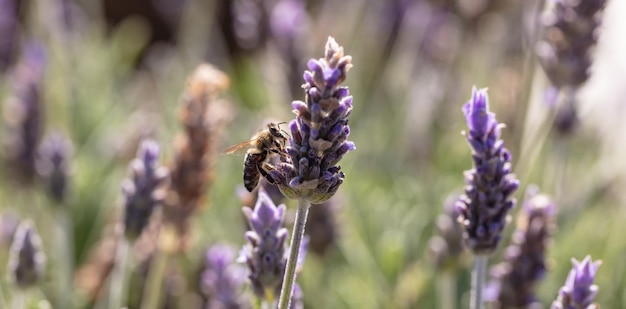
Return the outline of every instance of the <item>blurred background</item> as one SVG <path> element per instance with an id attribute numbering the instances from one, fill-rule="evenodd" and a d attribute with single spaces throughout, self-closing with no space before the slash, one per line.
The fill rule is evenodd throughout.
<path id="1" fill-rule="evenodd" d="M 114 227 L 123 202 L 120 187 L 141 140 L 149 136 L 161 145 L 162 165 L 172 167 L 180 151 L 179 136 L 185 133 L 183 105 L 189 76 L 202 63 L 208 62 L 228 76 L 230 87 L 219 96 L 222 111 L 220 128 L 211 131 L 210 178 L 202 189 L 203 197 L 193 210 L 185 234 L 185 246 L 169 264 L 165 288 L 170 308 L 191 308 L 204 299 L 198 278 L 207 248 L 215 244 L 228 244 L 238 251 L 245 243 L 246 224 L 240 206 L 253 204 L 254 197 L 242 193 L 242 157 L 218 155 L 226 147 L 248 139 L 268 122 L 292 120 L 291 101 L 304 99 L 302 74 L 309 58 L 321 58 L 328 35 L 335 38 L 355 64 L 345 82 L 354 98 L 350 138 L 358 147 L 340 162 L 347 179 L 327 206 L 313 207 L 308 228 L 312 243 L 299 279 L 306 308 L 443 308 L 443 299 L 452 299 L 451 309 L 468 307 L 471 258 L 455 249 L 455 237 L 446 230 L 444 203 L 464 191 L 463 171 L 472 168 L 471 152 L 461 131 L 467 128 L 460 107 L 470 98 L 472 85 L 489 88 L 490 107 L 506 126 L 502 136 L 513 157 L 514 171 L 522 183 L 515 197 L 521 205 L 527 185 L 535 184 L 557 204 L 556 227 L 547 250 L 548 271 L 535 292 L 546 308 L 555 299 L 571 267 L 570 258 L 589 256 L 603 261 L 596 280 L 600 288 L 596 301 L 606 308 L 626 308 L 626 193 L 623 189 L 626 173 L 625 73 L 624 1 L 609 1 L 603 14 L 588 80 L 574 93 L 552 87 L 535 53 L 546 19 L 540 1 L 468 0 L 309 1 L 303 0 L 133 0 L 54 0 L 46 1 L 0 0 L 0 90 L 3 164 L 0 182 L 0 292 L 10 300 L 13 288 L 6 276 L 9 247 L 18 221 L 31 217 L 40 233 L 48 264 L 41 284 L 26 293 L 27 304 L 34 306 L 46 298 L 54 308 L 102 308 L 99 294 L 110 271 L 115 249 Z M 144 267 L 155 247 L 154 235 L 143 235 L 133 248 L 137 263 L 130 289 L 130 308 L 139 308 L 132 286 L 146 280 Z M 516 208 L 500 249 L 489 261 L 497 265 L 515 227 Z M 51 169 L 67 176 L 61 185 Z M 61 290 L 59 282 L 71 282 L 71 289 Z M 291 212 L 296 203 L 285 200 Z"/>

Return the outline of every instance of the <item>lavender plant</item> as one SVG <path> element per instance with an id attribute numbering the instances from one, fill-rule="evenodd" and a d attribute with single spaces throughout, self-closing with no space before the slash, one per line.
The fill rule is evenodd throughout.
<path id="1" fill-rule="evenodd" d="M 517 230 L 513 233 L 512 244 L 506 249 L 504 261 L 491 269 L 493 280 L 488 289 L 489 301 L 493 301 L 496 308 L 527 308 L 537 303 L 534 290 L 536 286 L 546 273 L 546 251 L 549 241 L 554 229 L 554 224 L 553 220 L 556 213 L 556 206 L 548 196 L 539 193 L 537 187 L 532 186 L 527 189 L 526 199 L 518 221 Z"/>
<path id="2" fill-rule="evenodd" d="M 247 300 L 240 291 L 245 281 L 245 275 L 240 267 L 235 264 L 235 252 L 231 247 L 224 245 L 215 245 L 208 249 L 205 258 L 205 266 L 201 276 L 200 288 L 207 298 L 205 309 L 227 308 L 233 309 L 250 307 Z"/>
<path id="3" fill-rule="evenodd" d="M 589 79 L 592 62 L 592 54 L 593 48 L 597 43 L 599 26 L 601 22 L 602 13 L 607 0 L 591 0 L 587 1 L 573 0 L 552 1 L 553 9 L 545 13 L 542 19 L 542 37 L 537 46 L 537 54 L 541 64 L 552 85 L 559 91 L 564 90 L 569 97 L 565 97 L 565 106 L 558 111 L 555 126 L 558 133 L 565 135 L 573 130 L 577 121 L 577 114 L 575 106 L 575 97 L 579 87 Z"/>
<path id="4" fill-rule="evenodd" d="M 347 124 L 352 108 L 352 98 L 347 87 L 338 86 L 345 80 L 348 71 L 351 67 L 351 57 L 344 54 L 344 49 L 330 36 L 326 44 L 324 58 L 308 60 L 309 71 L 305 71 L 304 78 L 305 101 L 294 101 L 292 105 L 297 118 L 290 122 L 291 137 L 286 148 L 287 159 L 269 173 L 268 181 L 277 184 L 284 196 L 299 200 L 292 237 L 289 256 L 279 304 L 279 308 L 288 308 L 295 279 L 299 249 L 301 245 L 309 207 L 313 203 L 321 203 L 332 197 L 343 182 L 344 176 L 338 163 L 346 153 L 355 149 L 354 143 L 347 140 L 350 130 Z"/>
<path id="5" fill-rule="evenodd" d="M 168 170 L 164 167 L 158 166 L 159 151 L 159 147 L 157 143 L 151 140 L 144 140 L 141 145 L 137 153 L 137 158 L 130 163 L 131 178 L 124 181 L 122 185 L 122 189 L 125 198 L 124 207 L 124 232 L 127 239 L 133 241 L 137 239 L 150 220 L 155 209 L 161 205 L 165 197 L 168 178 Z"/>
<path id="6" fill-rule="evenodd" d="M 5 153 L 5 160 L 9 171 L 12 171 L 12 176 L 21 184 L 30 185 L 34 181 L 37 147 L 43 132 L 43 100 L 42 96 L 44 73 L 46 61 L 43 47 L 35 43 L 31 43 L 25 47 L 22 58 L 13 75 L 13 94 L 8 103 L 10 117 L 6 116 L 7 122 Z"/>
<path id="7" fill-rule="evenodd" d="M 582 261 L 572 260 L 573 267 L 569 273 L 564 286 L 560 289 L 558 298 L 551 304 L 551 309 L 576 309 L 580 308 L 589 309 L 596 309 L 600 307 L 593 302 L 598 290 L 598 286 L 593 283 L 596 274 L 601 262 L 591 260 L 589 255 Z"/>
<path id="8" fill-rule="evenodd" d="M 472 279 L 472 295 L 471 308 L 482 308 L 482 290 L 488 257 L 498 246 L 502 236 L 509 210 L 514 207 L 515 201 L 511 196 L 519 186 L 519 182 L 511 171 L 511 156 L 500 137 L 500 130 L 504 126 L 496 121 L 495 114 L 489 111 L 487 89 L 478 89 L 474 87 L 472 91 L 472 97 L 462 108 L 470 131 L 464 133 L 472 150 L 474 168 L 465 172 L 465 194 L 457 201 L 456 210 L 459 214 L 459 220 L 463 226 L 465 244 L 475 256 L 475 264 Z"/>
<path id="9" fill-rule="evenodd" d="M 126 278 L 125 272 L 129 247 L 129 242 L 134 243 L 148 225 L 155 209 L 161 205 L 166 195 L 165 187 L 169 175 L 166 168 L 158 166 L 159 147 L 156 142 L 149 140 L 144 140 L 137 153 L 137 158 L 130 163 L 131 178 L 124 181 L 122 185 L 122 189 L 124 196 L 124 206 L 123 225 L 124 237 L 118 242 L 116 250 L 117 255 L 111 280 L 109 304 L 111 309 L 118 309 L 125 300 L 123 294 Z"/>
<path id="10" fill-rule="evenodd" d="M 8 270 L 10 275 L 10 280 L 18 287 L 24 289 L 31 287 L 35 285 L 42 280 L 46 264 L 46 258 L 42 249 L 41 240 L 32 221 L 28 220 L 24 220 L 18 227 L 15 233 L 13 241 L 10 250 Z"/>
<path id="11" fill-rule="evenodd" d="M 16 49 L 19 35 L 18 22 L 18 11 L 19 13 L 18 1 L 14 0 L 0 0 L 0 73 L 3 73 L 10 65 Z"/>
<path id="12" fill-rule="evenodd" d="M 71 142 L 64 136 L 60 133 L 54 132 L 45 136 L 39 148 L 38 157 L 36 164 L 36 168 L 39 175 L 43 180 L 48 192 L 48 195 L 59 205 L 64 203 L 67 197 L 69 176 L 69 160 L 72 155 L 73 149 Z"/>
<path id="13" fill-rule="evenodd" d="M 245 236 L 249 245 L 244 247 L 241 258 L 246 264 L 250 270 L 249 279 L 251 283 L 253 291 L 258 298 L 265 301 L 270 304 L 274 303 L 275 295 L 280 292 L 280 288 L 287 259 L 285 248 L 288 234 L 287 229 L 283 227 L 286 207 L 283 203 L 277 207 L 271 200 L 263 188 L 259 188 L 258 197 L 254 210 L 244 206 L 242 210 L 249 222 L 251 231 L 246 232 Z"/>

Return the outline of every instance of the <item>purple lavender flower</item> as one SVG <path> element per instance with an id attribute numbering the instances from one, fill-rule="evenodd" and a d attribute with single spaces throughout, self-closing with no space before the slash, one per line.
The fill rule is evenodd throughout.
<path id="1" fill-rule="evenodd" d="M 494 281 L 490 284 L 490 296 L 484 297 L 489 301 L 496 301 L 495 308 L 526 308 L 537 302 L 534 291 L 536 286 L 546 273 L 546 248 L 554 227 L 553 220 L 556 210 L 556 206 L 548 196 L 539 194 L 538 188 L 532 186 L 527 189 L 527 196 L 523 206 L 523 211 L 520 215 L 517 229 L 513 235 L 512 244 L 505 250 L 505 261 L 491 268 Z"/>
<path id="2" fill-rule="evenodd" d="M 27 288 L 32 286 L 42 279 L 46 262 L 46 258 L 41 247 L 41 241 L 37 232 L 31 220 L 25 220 L 18 226 L 10 249 L 9 264 L 8 268 L 12 282 L 21 288 Z"/>
<path id="3" fill-rule="evenodd" d="M 224 309 L 249 308 L 248 300 L 242 297 L 241 289 L 245 280 L 245 274 L 241 268 L 235 262 L 235 257 L 236 253 L 231 247 L 224 245 L 215 245 L 208 249 L 206 254 L 205 265 L 201 278 L 201 291 L 209 298 L 205 308 L 210 309 L 218 308 Z"/>
<path id="4" fill-rule="evenodd" d="M 551 309 L 576 309 L 580 308 L 591 309 L 599 308 L 599 305 L 592 303 L 598 291 L 598 286 L 593 283 L 598 268 L 601 264 L 600 260 L 593 262 L 588 255 L 582 262 L 572 259 L 573 268 L 569 273 L 564 286 L 560 289 L 558 299 L 552 303 Z"/>
<path id="5" fill-rule="evenodd" d="M 155 208 L 161 205 L 165 197 L 166 193 L 164 186 L 168 179 L 169 174 L 166 168 L 158 166 L 159 147 L 156 142 L 149 140 L 144 140 L 138 150 L 137 157 L 130 163 L 131 178 L 124 181 L 122 188 L 125 197 L 124 210 L 124 217 L 125 235 L 129 240 L 134 241 L 141 233 L 148 223 Z"/>
<path id="6" fill-rule="evenodd" d="M 47 135 L 40 145 L 36 167 L 38 173 L 44 181 L 51 198 L 58 203 L 63 203 L 66 199 L 68 187 L 69 161 L 73 151 L 71 142 L 65 136 L 60 133 L 55 132 Z"/>
<path id="7" fill-rule="evenodd" d="M 246 263 L 250 271 L 249 278 L 251 282 L 253 290 L 257 297 L 271 302 L 280 290 L 287 258 L 285 249 L 288 233 L 287 229 L 283 227 L 286 207 L 283 203 L 277 207 L 262 188 L 259 188 L 258 197 L 254 211 L 247 207 L 243 207 L 242 209 L 249 222 L 250 226 L 252 230 L 245 233 L 248 244 L 242 251 L 242 258 Z"/>
<path id="8" fill-rule="evenodd" d="M 542 19 L 543 23 L 543 37 L 537 46 L 537 54 L 546 73 L 553 84 L 557 87 L 578 87 L 589 79 L 589 69 L 592 63 L 591 56 L 592 47 L 596 45 L 598 34 L 596 33 L 601 21 L 601 14 L 606 3 L 606 0 L 579 1 L 575 0 L 552 0 L 555 4 L 553 11 L 545 13 Z"/>
<path id="9" fill-rule="evenodd" d="M 9 168 L 20 183 L 29 184 L 33 182 L 35 174 L 35 164 L 37 148 L 43 129 L 43 110 L 42 93 L 45 64 L 45 53 L 42 46 L 33 43 L 26 46 L 22 60 L 15 70 L 12 82 L 13 86 L 13 96 L 9 99 L 8 106 L 11 117 L 7 118 L 6 160 Z"/>
<path id="10" fill-rule="evenodd" d="M 459 195 L 450 195 L 444 203 L 444 213 L 437 218 L 436 225 L 438 233 L 429 240 L 429 250 L 438 270 L 445 271 L 455 271 L 462 261 L 462 257 L 465 251 L 463 244 L 463 232 L 461 227 L 456 220 L 458 216 L 454 207 Z"/>
<path id="11" fill-rule="evenodd" d="M 0 73 L 4 72 L 12 61 L 18 40 L 18 4 L 16 0 L 0 0 Z"/>
<path id="12" fill-rule="evenodd" d="M 301 199 L 313 203 L 321 203 L 333 196 L 343 181 L 344 175 L 337 164 L 346 153 L 355 149 L 354 143 L 347 140 L 350 130 L 347 124 L 349 116 L 352 110 L 352 98 L 349 94 L 348 88 L 338 86 L 345 80 L 347 72 L 351 67 L 351 57 L 344 55 L 343 49 L 333 38 L 329 36 L 326 46 L 324 58 L 318 60 L 312 59 L 308 62 L 309 71 L 305 71 L 304 78 L 306 82 L 303 86 L 306 94 L 304 102 L 295 100 L 292 104 L 297 118 L 290 122 L 291 137 L 286 151 L 288 156 L 287 162 L 280 163 L 276 169 L 270 173 L 271 180 L 277 184 L 285 196 L 295 199 Z"/>
<path id="13" fill-rule="evenodd" d="M 464 229 L 464 237 L 467 247 L 475 254 L 489 254 L 497 248 L 505 225 L 508 212 L 514 207 L 516 201 L 510 197 L 519 186 L 519 182 L 511 172 L 511 156 L 500 137 L 500 131 L 503 125 L 498 123 L 493 112 L 489 112 L 487 89 L 472 89 L 472 98 L 462 107 L 469 128 L 469 132 L 464 133 L 472 150 L 474 169 L 465 172 L 465 194 L 457 201 L 456 210 L 459 214 L 459 219 Z"/>

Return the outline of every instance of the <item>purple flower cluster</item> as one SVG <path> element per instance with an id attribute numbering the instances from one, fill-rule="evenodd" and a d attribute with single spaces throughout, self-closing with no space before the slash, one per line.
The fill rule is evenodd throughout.
<path id="1" fill-rule="evenodd" d="M 8 269 L 12 282 L 21 288 L 27 288 L 32 286 L 42 279 L 46 262 L 46 258 L 41 247 L 41 240 L 31 220 L 25 220 L 18 226 L 10 249 L 9 264 Z"/>
<path id="2" fill-rule="evenodd" d="M 249 278 L 254 292 L 258 298 L 269 301 L 273 301 L 274 295 L 278 295 L 282 282 L 285 266 L 287 261 L 286 248 L 286 244 L 288 233 L 287 229 L 283 227 L 286 207 L 283 203 L 277 207 L 262 188 L 259 188 L 258 197 L 254 211 L 247 207 L 243 207 L 242 209 L 249 222 L 250 226 L 252 230 L 245 233 L 248 244 L 242 251 L 242 259 L 247 265 L 250 271 Z"/>
<path id="3" fill-rule="evenodd" d="M 512 245 L 506 248 L 504 262 L 491 268 L 494 279 L 492 286 L 492 301 L 495 301 L 498 308 L 518 308 L 527 307 L 536 302 L 534 290 L 539 281 L 546 275 L 546 248 L 554 228 L 553 219 L 556 213 L 556 206 L 548 196 L 539 193 L 537 188 L 533 186 L 527 190 L 527 196 L 523 206 L 523 211 L 518 220 L 518 226 L 512 238 Z"/>
<path id="4" fill-rule="evenodd" d="M 471 148 L 474 168 L 465 172 L 465 180 L 466 184 L 465 193 L 456 203 L 456 210 L 459 214 L 459 219 L 464 229 L 464 237 L 467 247 L 475 254 L 490 254 L 497 248 L 504 228 L 509 210 L 514 207 L 516 201 L 510 197 L 519 186 L 519 182 L 511 172 L 511 156 L 500 137 L 500 131 L 503 125 L 498 123 L 493 112 L 489 111 L 487 90 L 473 88 L 472 97 L 462 108 L 470 131 L 465 134 Z"/>
<path id="5" fill-rule="evenodd" d="M 165 197 L 166 193 L 165 186 L 169 178 L 169 174 L 166 168 L 158 166 L 159 151 L 159 147 L 156 142 L 149 140 L 144 140 L 138 150 L 137 157 L 130 164 L 131 178 L 124 181 L 122 185 L 122 189 L 125 198 L 124 207 L 124 227 L 125 234 L 128 239 L 133 241 L 140 236 L 143 230 L 148 224 L 155 208 L 161 205 Z"/>
<path id="6" fill-rule="evenodd" d="M 581 308 L 588 309 L 595 309 L 600 307 L 592 302 L 593 301 L 598 291 L 598 286 L 593 283 L 597 271 L 601 263 L 600 261 L 593 262 L 588 255 L 582 262 L 572 259 L 573 268 L 569 273 L 564 286 L 560 289 L 558 299 L 552 303 L 551 309 L 577 309 Z"/>
<path id="7" fill-rule="evenodd" d="M 5 150 L 8 168 L 14 172 L 14 176 L 20 183 L 31 184 L 34 180 L 37 149 L 43 130 L 44 111 L 42 94 L 46 61 L 45 52 L 42 46 L 32 43 L 26 46 L 21 60 L 15 69 L 12 82 L 14 90 L 12 96 L 7 103 L 11 117 L 7 119 L 7 146 Z"/>
<path id="8" fill-rule="evenodd" d="M 436 228 L 438 233 L 429 240 L 429 251 L 438 270 L 445 271 L 454 271 L 459 267 L 462 260 L 462 256 L 465 251 L 463 244 L 463 232 L 461 227 L 456 220 L 458 216 L 454 206 L 458 199 L 458 195 L 451 195 L 444 201 L 444 213 L 439 216 L 436 221 Z"/>
<path id="9" fill-rule="evenodd" d="M 597 43 L 597 29 L 601 21 L 601 13 L 607 0 L 591 0 L 587 1 L 573 0 L 555 0 L 554 10 L 546 13 L 542 18 L 543 26 L 543 37 L 537 46 L 537 52 L 541 63 L 548 77 L 556 87 L 578 87 L 589 79 L 589 71 L 592 61 L 590 54 L 593 46 Z"/>
<path id="10" fill-rule="evenodd" d="M 223 245 L 215 245 L 208 249 L 205 259 L 204 269 L 201 276 L 201 289 L 208 299 L 205 308 L 226 308 L 231 309 L 244 308 L 248 308 L 247 300 L 242 297 L 241 290 L 245 280 L 245 275 L 243 271 L 235 262 L 236 253 L 231 247 Z"/>
<path id="11" fill-rule="evenodd" d="M 71 142 L 63 135 L 59 133 L 52 133 L 45 136 L 39 148 L 38 157 L 36 165 L 37 171 L 47 187 L 50 196 L 56 203 L 63 203 L 66 199 L 68 188 L 69 166 L 69 161 L 73 151 Z"/>
<path id="12" fill-rule="evenodd" d="M 354 143 L 347 140 L 350 130 L 348 124 L 348 117 L 352 110 L 352 98 L 349 94 L 348 88 L 339 86 L 345 79 L 348 71 L 351 67 L 351 57 L 344 54 L 343 48 L 330 36 L 326 44 L 324 58 L 309 60 L 308 65 L 309 71 L 305 71 L 304 78 L 306 82 L 303 86 L 306 94 L 304 102 L 295 100 L 292 104 L 297 118 L 290 122 L 291 137 L 287 148 L 288 160 L 278 165 L 276 169 L 269 174 L 286 197 L 297 199 L 302 199 L 312 203 L 320 203 L 327 200 L 333 196 L 343 181 L 344 175 L 337 164 L 346 153 L 355 149 Z"/>

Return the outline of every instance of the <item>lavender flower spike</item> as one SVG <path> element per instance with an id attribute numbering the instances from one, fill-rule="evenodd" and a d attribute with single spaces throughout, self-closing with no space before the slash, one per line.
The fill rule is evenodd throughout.
<path id="1" fill-rule="evenodd" d="M 124 181 L 122 188 L 125 197 L 124 210 L 124 231 L 127 238 L 132 241 L 136 239 L 147 225 L 155 208 L 161 205 L 165 197 L 166 192 L 164 186 L 168 179 L 169 174 L 166 168 L 158 166 L 159 147 L 156 142 L 149 140 L 144 140 L 138 150 L 137 157 L 130 163 L 131 178 Z"/>
<path id="2" fill-rule="evenodd" d="M 41 240 L 31 220 L 24 220 L 18 227 L 13 240 L 10 251 L 9 264 L 8 268 L 12 282 L 21 288 L 27 288 L 32 286 L 42 279 L 46 262 L 46 258 L 41 247 Z"/>
<path id="3" fill-rule="evenodd" d="M 493 112 L 489 112 L 487 89 L 472 89 L 472 98 L 462 107 L 470 131 L 464 133 L 472 150 L 474 168 L 465 172 L 465 180 L 466 184 L 465 193 L 456 203 L 456 210 L 459 214 L 459 220 L 464 229 L 464 239 L 467 246 L 474 254 L 487 255 L 493 252 L 498 246 L 506 221 L 508 211 L 514 207 L 516 201 L 510 197 L 519 186 L 519 182 L 511 172 L 511 156 L 500 137 L 500 131 L 503 125 L 498 123 Z"/>
<path id="4" fill-rule="evenodd" d="M 245 275 L 239 265 L 235 264 L 235 252 L 231 247 L 224 245 L 216 245 L 209 248 L 206 254 L 205 267 L 201 279 L 201 290 L 208 298 L 205 308 L 248 308 L 249 306 L 245 298 L 242 298 L 241 289 L 245 280 Z"/>
<path id="5" fill-rule="evenodd" d="M 598 291 L 598 286 L 593 283 L 597 271 L 602 261 L 597 261 L 593 262 L 589 256 L 586 256 L 584 260 L 580 262 L 574 259 L 572 259 L 573 268 L 569 273 L 564 286 L 560 289 L 558 299 L 552 303 L 551 309 L 576 309 L 580 308 L 591 309 L 596 309 L 600 307 L 593 302 L 593 301 Z"/>
<path id="6" fill-rule="evenodd" d="M 512 245 L 505 250 L 503 262 L 493 267 L 491 272 L 494 280 L 490 286 L 492 295 L 484 297 L 488 300 L 496 302 L 493 308 L 527 308 L 538 302 L 535 296 L 535 289 L 541 279 L 546 275 L 546 250 L 554 229 L 554 219 L 557 209 L 555 204 L 548 196 L 541 194 L 536 186 L 530 186 L 527 191 L 527 197 L 522 207 L 523 211 L 518 218 L 517 229 L 512 237 Z"/>
<path id="7" fill-rule="evenodd" d="M 285 196 L 295 199 L 304 200 L 310 203 L 320 203 L 327 200 L 333 196 L 343 181 L 344 175 L 337 164 L 346 153 L 355 149 L 354 143 L 347 140 L 350 130 L 348 125 L 348 117 L 352 110 L 352 98 L 349 94 L 348 88 L 339 86 L 345 79 L 348 71 L 351 67 L 351 57 L 344 54 L 343 48 L 330 36 L 326 44 L 324 59 L 309 59 L 308 66 L 309 70 L 304 73 L 305 84 L 301 87 L 305 90 L 305 102 L 295 100 L 292 104 L 297 118 L 290 122 L 291 137 L 286 151 L 288 157 L 287 161 L 278 165 L 276 170 L 270 172 L 268 179 L 277 184 Z"/>
<path id="8" fill-rule="evenodd" d="M 253 211 L 247 207 L 243 207 L 242 209 L 249 222 L 251 230 L 245 233 L 248 244 L 242 251 L 241 259 L 246 263 L 250 271 L 249 278 L 251 282 L 253 290 L 257 297 L 268 302 L 273 302 L 275 296 L 280 290 L 287 260 L 286 251 L 286 244 L 288 232 L 283 226 L 286 208 L 284 204 L 277 206 L 273 203 L 265 191 L 260 187 L 256 204 Z"/>

